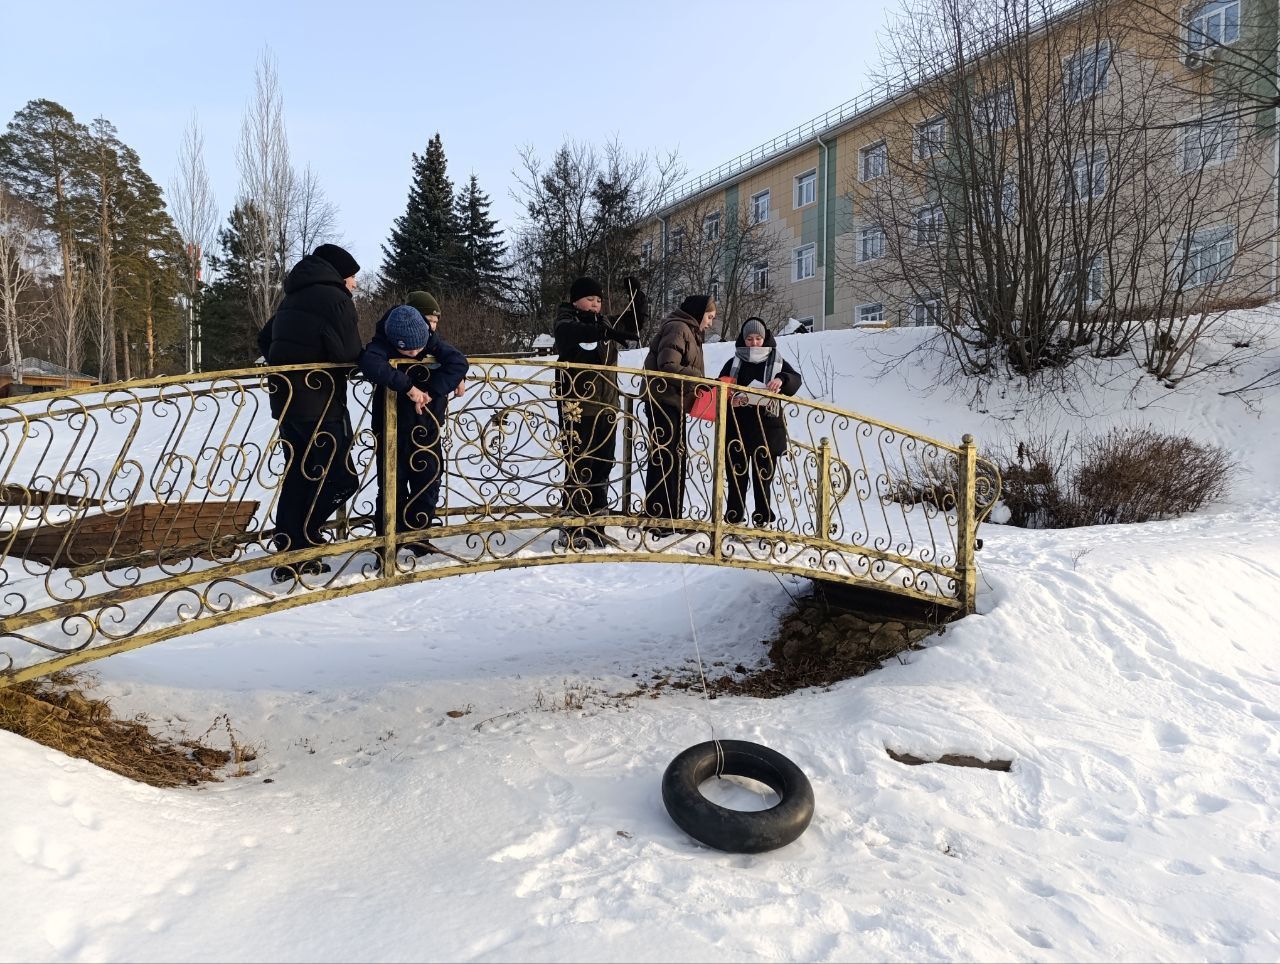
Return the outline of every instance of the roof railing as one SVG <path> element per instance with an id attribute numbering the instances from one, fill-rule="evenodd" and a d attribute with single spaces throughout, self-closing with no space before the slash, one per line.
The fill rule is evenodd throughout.
<path id="1" fill-rule="evenodd" d="M 657 209 L 662 210 L 760 163 L 787 151 L 819 134 L 839 126 L 918 83 L 918 78 L 905 75 L 878 84 L 851 99 L 760 145 L 698 176 L 676 185 L 663 195 Z"/>
<path id="2" fill-rule="evenodd" d="M 904 92 L 945 74 L 946 69 L 934 71 L 908 72 L 880 82 L 868 90 L 785 133 L 698 176 L 675 185 L 661 196 L 656 207 L 656 214 L 668 209 L 682 201 L 761 163 L 777 156 L 818 135 L 843 125 L 855 117 L 892 100 Z M 1088 5 L 1092 0 L 1050 0 L 1037 22 L 1029 27 L 1033 32 L 1044 29 L 1055 21 Z M 998 41 L 977 52 L 976 57 L 984 56 L 1000 46 Z"/>

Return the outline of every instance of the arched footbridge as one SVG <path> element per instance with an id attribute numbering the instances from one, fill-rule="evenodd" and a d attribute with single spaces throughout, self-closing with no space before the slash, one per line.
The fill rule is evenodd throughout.
<path id="1" fill-rule="evenodd" d="M 561 563 L 684 563 L 770 570 L 961 614 L 973 609 L 976 530 L 998 494 L 999 479 L 968 437 L 954 445 L 814 401 L 770 397 L 788 426 L 788 441 L 769 484 L 775 521 L 763 529 L 726 518 L 729 395 L 713 381 L 693 379 L 715 392 L 715 420 L 685 418 L 683 443 L 686 468 L 683 509 L 677 520 L 651 520 L 643 511 L 650 450 L 643 372 L 601 368 L 618 382 L 607 514 L 577 515 L 566 493 L 565 444 L 579 417 L 576 400 L 558 396 L 557 363 L 536 359 L 473 360 L 464 396 L 452 399 L 440 433 L 442 456 L 438 524 L 423 532 L 379 536 L 377 486 L 377 463 L 394 475 L 398 465 L 378 440 L 395 436 L 396 405 L 373 405 L 381 389 L 352 378 L 345 407 L 354 436 L 346 454 L 359 488 L 324 527 L 324 545 L 289 549 L 276 539 L 282 480 L 295 456 L 270 413 L 270 397 L 294 404 L 294 384 L 331 392 L 347 371 L 336 367 L 263 368 L 157 379 L 5 399 L 0 412 L 0 686 L 222 624 L 365 591 L 466 573 Z M 564 537 L 585 525 L 599 533 L 598 545 Z M 426 535 L 438 552 L 418 557 L 407 549 Z M 278 566 L 293 566 L 297 576 L 277 582 L 271 573 Z"/>

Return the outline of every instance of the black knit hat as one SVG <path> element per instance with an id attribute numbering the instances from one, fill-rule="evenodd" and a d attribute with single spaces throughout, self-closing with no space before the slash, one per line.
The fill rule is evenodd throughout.
<path id="1" fill-rule="evenodd" d="M 338 245 L 326 243 L 319 246 L 314 250 L 312 255 L 325 261 L 337 270 L 340 276 L 345 279 L 356 275 L 361 267 L 351 254 Z"/>
<path id="2" fill-rule="evenodd" d="M 603 297 L 603 287 L 595 280 L 588 277 L 581 277 L 572 282 L 569 292 L 569 300 L 571 304 L 582 298 L 594 296 Z"/>
<path id="3" fill-rule="evenodd" d="M 691 316 L 696 321 L 700 322 L 705 314 L 716 307 L 713 297 L 707 295 L 692 295 L 685 298 L 679 305 L 679 310 Z"/>

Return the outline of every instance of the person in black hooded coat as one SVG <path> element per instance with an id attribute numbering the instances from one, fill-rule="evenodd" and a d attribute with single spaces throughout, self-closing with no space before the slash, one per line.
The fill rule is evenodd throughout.
<path id="1" fill-rule="evenodd" d="M 298 370 L 268 379 L 271 413 L 279 422 L 279 435 L 287 449 L 288 465 L 280 487 L 276 518 L 275 546 L 279 552 L 324 544 L 322 528 L 335 511 L 358 490 L 359 480 L 350 457 L 352 433 L 347 406 L 348 368 Z M 352 297 L 359 265 L 349 253 L 337 245 L 322 244 L 296 264 L 285 279 L 283 300 L 258 335 L 259 348 L 269 366 L 327 362 L 353 365 L 361 352 L 357 314 Z M 271 576 L 280 583 L 297 575 L 291 566 L 279 566 Z M 301 566 L 308 574 L 328 571 L 327 565 L 315 559 Z"/>
<path id="2" fill-rule="evenodd" d="M 759 395 L 732 394 L 726 423 L 727 493 L 725 521 L 738 526 L 744 522 L 747 483 L 750 477 L 754 508 L 750 522 L 753 527 L 770 527 L 776 519 L 771 506 L 770 491 L 778 459 L 787 449 L 787 432 L 779 401 L 764 401 Z M 721 370 L 720 377 L 733 376 L 734 384 L 763 386 L 766 391 L 792 396 L 800 389 L 802 377 L 779 355 L 774 337 L 760 318 L 750 318 L 744 323 L 735 343 L 735 355 Z"/>

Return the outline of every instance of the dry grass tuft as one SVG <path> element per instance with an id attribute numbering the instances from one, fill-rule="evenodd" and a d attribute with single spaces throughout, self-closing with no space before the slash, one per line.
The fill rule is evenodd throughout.
<path id="1" fill-rule="evenodd" d="M 58 673 L 50 677 L 0 688 L 0 728 L 139 782 L 158 787 L 189 786 L 223 779 L 219 771 L 231 764 L 238 766 L 234 776 L 246 775 L 245 764 L 257 758 L 254 750 L 239 743 L 226 716 L 219 716 L 207 732 L 197 740 L 167 739 L 152 732 L 145 717 L 122 719 L 115 717 L 108 702 L 85 695 L 96 682 L 88 674 Z M 217 749 L 203 742 L 215 731 L 225 729 L 232 750 Z"/>

